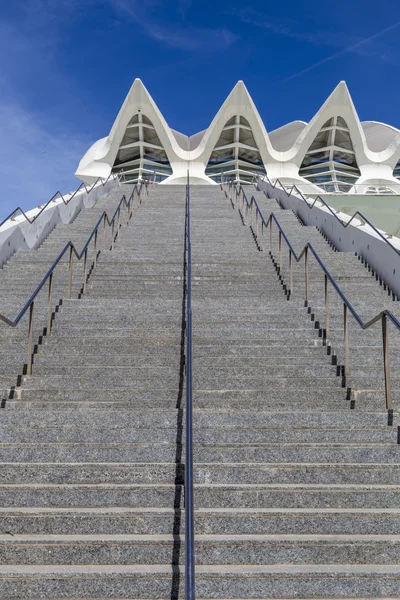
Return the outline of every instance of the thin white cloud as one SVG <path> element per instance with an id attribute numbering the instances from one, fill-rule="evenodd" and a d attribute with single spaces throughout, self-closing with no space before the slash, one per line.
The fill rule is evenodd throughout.
<path id="1" fill-rule="evenodd" d="M 26 0 L 18 14 L 18 20 L 6 19 L 0 20 L 0 175 L 1 182 L 0 197 L 0 216 L 4 217 L 18 205 L 28 209 L 46 201 L 58 190 L 66 193 L 80 185 L 74 174 L 80 159 L 92 141 L 73 127 L 73 118 L 65 112 L 66 98 L 71 89 L 71 82 L 56 64 L 61 23 L 65 22 L 59 11 L 56 27 L 54 3 L 52 13 L 50 0 Z M 51 81 L 53 91 L 51 117 L 46 109 L 41 110 L 36 91 L 28 82 L 38 81 L 38 87 Z M 61 0 L 57 6 L 60 12 L 67 4 L 66 0 Z M 75 0 L 68 0 L 68 14 Z"/>
<path id="2" fill-rule="evenodd" d="M 37 116 L 16 104 L 4 104 L 0 105 L 0 178 L 1 182 L 0 201 L 0 218 L 5 216 L 19 205 L 26 209 L 32 208 L 38 204 L 46 201 L 58 190 L 65 193 L 75 188 L 80 184 L 74 175 L 79 160 L 90 144 L 90 140 L 86 137 L 82 137 L 69 133 L 66 129 L 49 130 L 49 124 L 42 124 Z"/>
<path id="3" fill-rule="evenodd" d="M 399 21 L 386 28 L 360 41 L 355 44 L 348 46 L 342 50 L 331 55 L 321 60 L 314 63 L 308 67 L 294 74 L 283 80 L 284 83 L 290 81 L 303 75 L 317 68 L 345 55 L 362 49 L 369 44 L 374 41 L 381 36 L 399 27 L 400 21 Z"/>
<path id="4" fill-rule="evenodd" d="M 343 31 L 321 30 L 315 30 L 311 32 L 305 31 L 299 31 L 295 29 L 295 24 L 290 22 L 280 23 L 271 21 L 262 14 L 251 7 L 246 7 L 238 9 L 229 9 L 229 13 L 239 18 L 243 24 L 250 25 L 267 30 L 275 35 L 285 37 L 319 47 L 328 47 L 339 48 L 339 50 L 326 59 L 327 62 L 348 53 L 356 53 L 364 57 L 373 57 L 390 64 L 399 64 L 399 58 L 384 45 L 380 43 L 376 44 L 374 42 L 379 39 L 381 35 L 397 27 L 397 23 L 365 39 L 360 39 L 360 37 Z M 309 67 L 311 69 L 325 63 L 319 61 Z M 307 69 L 292 76 L 289 80 L 307 71 Z"/>
<path id="5" fill-rule="evenodd" d="M 112 7 L 119 12 L 130 17 L 131 20 L 136 22 L 149 37 L 171 47 L 178 48 L 187 51 L 215 51 L 228 48 L 239 38 L 235 34 L 225 28 L 202 28 L 163 21 L 157 16 L 157 11 L 162 8 L 162 3 L 158 0 L 149 0 L 145 2 L 141 2 L 137 0 L 109 0 Z M 178 11 L 181 11 L 183 7 L 187 9 L 191 4 L 184 0 L 178 4 Z"/>

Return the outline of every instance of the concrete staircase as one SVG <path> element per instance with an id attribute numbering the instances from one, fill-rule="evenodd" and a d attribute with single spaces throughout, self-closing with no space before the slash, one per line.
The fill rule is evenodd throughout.
<path id="1" fill-rule="evenodd" d="M 365 371 L 344 382 L 340 370 L 340 335 L 333 337 L 330 355 L 316 326 L 324 293 L 313 266 L 311 314 L 304 306 L 304 285 L 300 270 L 295 274 L 295 291 L 289 302 L 276 271 L 276 244 L 271 253 L 258 251 L 250 230 L 218 187 L 191 187 L 195 501 L 197 597 L 226 599 L 399 598 L 400 583 L 400 462 L 395 427 L 388 427 L 382 389 L 373 385 L 379 335 L 361 338 L 353 327 L 351 355 Z M 121 228 L 114 251 L 103 252 L 85 297 L 62 302 L 51 338 L 45 339 L 35 358 L 33 376 L 23 378 L 1 413 L 0 472 L 0 598 L 174 599 L 184 597 L 184 464 L 184 244 L 185 188 L 168 186 L 155 188 L 127 227 Z M 396 304 L 356 258 L 336 254 L 314 228 L 303 227 L 289 211 L 281 211 L 275 202 L 258 195 L 264 211 L 278 212 L 293 244 L 300 248 L 309 240 L 340 278 L 351 268 L 346 294 L 366 311 Z M 332 310 L 339 317 L 340 306 L 332 299 Z"/>
<path id="2" fill-rule="evenodd" d="M 120 185 L 115 188 L 105 197 L 98 200 L 94 207 L 80 212 L 70 224 L 56 226 L 41 246 L 34 250 L 19 250 L 5 263 L 0 271 L 0 312 L 10 319 L 14 319 L 34 292 L 37 286 L 67 243 L 72 241 L 80 253 L 104 210 L 111 217 L 124 193 L 128 199 L 133 189 L 132 185 Z M 0 348 L 0 390 L 2 390 L 2 398 L 8 397 L 11 388 L 15 386 L 18 376 L 22 375 L 27 358 L 26 353 L 27 345 L 28 311 L 16 329 L 0 321 L 0 333 L 2 341 Z M 35 302 L 34 333 L 35 343 L 40 339 L 47 321 L 48 289 L 47 284 Z M 68 252 L 54 273 L 53 298 L 55 306 L 62 299 L 66 298 L 68 283 Z M 83 259 L 80 263 L 74 259 L 73 296 L 77 298 L 83 283 Z M 103 251 L 103 231 L 101 228 L 98 244 L 98 250 Z M 89 249 L 88 261 L 90 265 L 93 260 L 93 243 Z M 108 240 L 111 241 L 111 231 L 107 231 Z M 135 205 L 139 202 L 136 196 Z"/>
<path id="3" fill-rule="evenodd" d="M 262 192 L 252 191 L 248 196 L 255 195 L 266 220 L 272 212 L 274 212 L 298 255 L 306 244 L 310 242 L 341 289 L 365 323 L 386 308 L 400 318 L 400 309 L 398 298 L 370 267 L 355 253 L 338 252 L 331 247 L 315 227 L 306 227 L 299 222 L 292 211 L 281 209 L 275 200 L 267 198 Z M 383 358 L 381 325 L 379 321 L 372 329 L 363 331 L 350 314 L 349 317 L 350 377 L 342 379 L 343 386 L 348 388 L 348 399 L 362 406 L 367 405 L 370 398 L 375 401 L 380 397 L 383 407 L 385 403 Z M 343 302 L 330 285 L 329 287 L 330 333 L 328 343 L 328 350 L 340 376 L 343 372 L 344 358 L 343 335 Z M 325 305 L 324 274 L 314 258 L 310 258 L 310 283 L 311 295 L 308 309 L 314 326 L 318 330 L 318 334 L 323 340 L 325 324 Z M 400 337 L 395 327 L 389 325 L 392 388 L 395 407 L 400 404 Z M 294 267 L 294 292 L 292 300 L 305 300 L 304 260 Z M 289 289 L 289 254 L 283 241 L 283 262 L 281 276 L 282 283 Z M 275 227 L 272 252 L 274 262 L 278 272 L 279 260 L 278 235 Z"/>

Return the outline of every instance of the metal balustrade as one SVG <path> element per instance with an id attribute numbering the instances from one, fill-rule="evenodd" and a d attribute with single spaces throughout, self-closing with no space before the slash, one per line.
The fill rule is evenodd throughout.
<path id="1" fill-rule="evenodd" d="M 350 374 L 349 330 L 348 319 L 350 313 L 362 330 L 366 330 L 381 321 L 382 333 L 382 342 L 386 408 L 389 414 L 388 422 L 392 424 L 393 407 L 390 372 L 390 357 L 388 327 L 389 321 L 400 331 L 400 323 L 390 310 L 383 310 L 366 322 L 362 319 L 329 271 L 321 258 L 310 243 L 306 244 L 299 254 L 296 253 L 276 215 L 272 212 L 266 221 L 253 195 L 249 201 L 245 191 L 242 186 L 237 186 L 234 182 L 225 180 L 220 184 L 227 197 L 231 194 L 230 198 L 233 206 L 237 207 L 242 216 L 244 225 L 249 224 L 259 250 L 264 252 L 266 243 L 266 232 L 269 226 L 271 255 L 273 248 L 273 226 L 278 231 L 279 273 L 282 273 L 283 255 L 283 240 L 287 246 L 289 263 L 289 299 L 293 296 L 294 291 L 293 276 L 293 262 L 300 263 L 304 257 L 305 306 L 309 307 L 311 286 L 309 265 L 310 256 L 313 256 L 323 273 L 324 286 L 325 325 L 324 332 L 325 340 L 329 345 L 330 332 L 329 283 L 340 299 L 343 306 L 344 373 L 347 378 Z"/>
<path id="2" fill-rule="evenodd" d="M 380 239 L 388 245 L 396 254 L 400 256 L 400 250 L 395 247 L 389 240 L 393 237 L 392 234 L 386 234 L 387 237 L 371 223 L 371 221 L 360 212 L 356 211 L 349 219 L 347 222 L 339 218 L 338 211 L 333 210 L 321 196 L 317 196 L 314 200 L 307 199 L 295 184 L 288 186 L 284 186 L 277 178 L 273 184 L 267 175 L 259 176 L 254 175 L 252 183 L 257 184 L 259 180 L 266 181 L 273 189 L 277 188 L 285 192 L 288 198 L 295 192 L 310 210 L 318 206 L 318 203 L 326 208 L 331 215 L 338 221 L 343 228 L 347 228 L 354 220 L 359 220 L 361 226 L 368 225 Z"/>
<path id="3" fill-rule="evenodd" d="M 94 182 L 92 186 L 87 187 L 85 183 L 81 183 L 80 185 L 68 200 L 66 200 L 61 192 L 57 191 L 47 203 L 43 205 L 39 205 L 40 210 L 31 220 L 27 215 L 24 210 L 20 207 L 18 207 L 3 220 L 0 224 L 0 228 L 9 220 L 13 221 L 17 215 L 22 215 L 25 220 L 32 224 L 38 219 L 43 212 L 51 203 L 56 201 L 58 197 L 63 201 L 64 205 L 68 205 L 77 194 L 84 188 L 87 195 L 94 189 L 99 182 L 100 182 L 103 187 L 107 184 L 111 177 L 114 181 L 119 179 L 114 173 L 110 173 L 109 177 L 107 179 L 99 178 Z"/>
<path id="4" fill-rule="evenodd" d="M 192 318 L 191 295 L 191 234 L 190 211 L 190 188 L 189 171 L 187 176 L 186 197 L 186 216 L 185 235 L 186 257 L 186 449 L 185 472 L 185 584 L 186 588 L 185 595 L 186 600 L 194 600 L 195 596 L 195 566 L 194 543 L 194 513 L 193 490 L 193 414 L 192 391 Z"/>
<path id="5" fill-rule="evenodd" d="M 102 213 L 93 230 L 81 251 L 78 251 L 72 241 L 68 242 L 60 253 L 14 320 L 12 320 L 0 313 L 0 320 L 13 328 L 17 326 L 25 314 L 29 311 L 27 343 L 27 368 L 26 375 L 32 375 L 33 355 L 33 326 L 35 301 L 46 283 L 48 283 L 47 306 L 47 324 L 45 331 L 47 336 L 51 336 L 53 306 L 52 301 L 54 272 L 64 256 L 68 253 L 68 281 L 67 298 L 71 299 L 73 279 L 73 256 L 79 261 L 83 260 L 83 277 L 82 294 L 86 294 L 88 277 L 87 273 L 88 253 L 89 246 L 93 240 L 93 270 L 96 270 L 98 254 L 98 236 L 99 230 L 103 225 L 103 247 L 107 248 L 107 231 L 111 228 L 111 243 L 110 250 L 114 249 L 115 242 L 120 228 L 121 210 L 124 205 L 126 209 L 127 225 L 133 215 L 135 194 L 139 197 L 139 206 L 143 200 L 141 196 L 143 188 L 147 193 L 147 187 L 153 183 L 153 179 L 147 179 L 139 185 L 135 185 L 128 200 L 123 195 L 111 218 L 106 211 Z M 114 229 L 117 222 L 117 233 Z"/>

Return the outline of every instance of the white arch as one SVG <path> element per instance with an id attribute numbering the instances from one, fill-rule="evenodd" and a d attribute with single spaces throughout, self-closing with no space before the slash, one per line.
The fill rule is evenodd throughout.
<path id="1" fill-rule="evenodd" d="M 166 153 L 172 168 L 186 158 L 185 152 L 179 145 L 158 108 L 145 87 L 140 80 L 136 78 L 115 120 L 108 137 L 98 141 L 89 149 L 82 159 L 76 172 L 76 176 L 89 184 L 99 176 L 108 177 L 114 164 L 129 122 L 135 114 L 140 113 L 150 119 Z"/>
<path id="2" fill-rule="evenodd" d="M 400 159 L 400 131 L 394 131 L 395 135 L 387 138 L 390 142 L 387 148 L 375 152 L 368 147 L 367 138 L 345 83 L 341 81 L 310 122 L 299 127 L 289 124 L 274 131 L 274 142 L 276 147 L 288 148 L 283 151 L 276 150 L 273 145 L 255 105 L 242 80 L 237 83 L 221 107 L 207 130 L 189 138 L 181 133 L 171 130 L 142 82 L 136 78 L 117 116 L 108 136 L 97 141 L 86 153 L 80 162 L 76 175 L 88 184 L 100 177 L 107 177 L 112 169 L 128 124 L 134 114 L 141 113 L 151 121 L 169 161 L 173 173 L 163 183 L 185 183 L 188 168 L 193 182 L 215 184 L 205 173 L 206 166 L 226 124 L 234 116 L 242 116 L 248 121 L 259 153 L 270 178 L 280 178 L 286 183 L 299 183 L 305 190 L 319 192 L 319 188 L 299 175 L 299 169 L 307 152 L 323 125 L 333 117 L 341 117 L 347 123 L 354 150 L 357 164 L 361 174 L 357 184 L 394 185 L 400 183 L 393 175 L 393 170 Z M 280 144 L 279 133 L 286 137 L 289 130 L 293 142 L 290 148 L 284 142 Z M 295 137 L 297 127 L 299 134 Z"/>

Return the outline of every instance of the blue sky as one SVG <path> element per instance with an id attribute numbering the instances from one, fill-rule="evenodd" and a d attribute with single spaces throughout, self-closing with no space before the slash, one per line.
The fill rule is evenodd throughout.
<path id="1" fill-rule="evenodd" d="M 79 160 L 91 143 L 107 134 L 133 80 L 140 77 L 157 103 L 170 126 L 189 135 L 206 128 L 235 83 L 242 78 L 245 82 L 269 131 L 294 119 L 309 120 L 341 79 L 346 80 L 361 119 L 387 122 L 400 128 L 400 9 L 396 0 L 315 2 L 301 0 L 284 2 L 226 0 L 222 2 L 207 0 L 13 0 L 9 2 L 2 0 L 0 4 L 0 156 L 1 194 L 0 217 L 18 205 L 28 208 L 45 201 L 58 189 L 66 193 L 78 186 L 73 175 Z"/>

